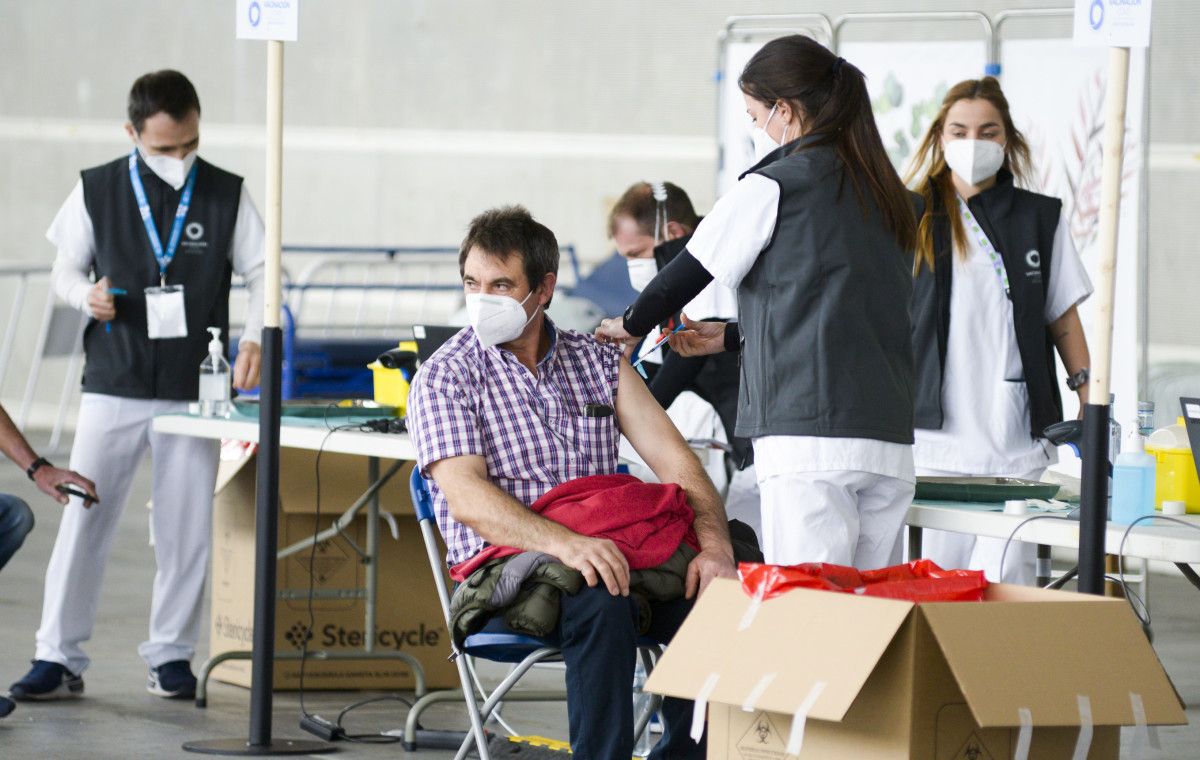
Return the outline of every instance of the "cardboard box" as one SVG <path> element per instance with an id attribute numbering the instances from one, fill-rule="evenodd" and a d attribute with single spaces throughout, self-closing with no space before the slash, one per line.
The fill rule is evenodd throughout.
<path id="1" fill-rule="evenodd" d="M 1031 744 L 1028 757 L 1055 760 L 1071 757 L 1081 730 L 1080 696 L 1087 697 L 1094 726 L 1089 759 L 1118 758 L 1119 726 L 1135 724 L 1130 693 L 1140 695 L 1148 725 L 1187 723 L 1179 699 L 1125 600 L 1002 585 L 990 586 L 987 602 L 922 604 L 800 589 L 762 603 L 748 628 L 739 630 L 752 601 L 734 580 L 719 580 L 706 591 L 652 673 L 645 687 L 658 694 L 695 699 L 708 684 L 708 755 L 709 759 L 783 760 L 793 729 L 793 715 L 808 713 L 798 726 L 804 732 L 800 759 L 1003 760 L 1014 757 L 1020 735 L 1021 710 L 1028 710 Z"/>
<path id="2" fill-rule="evenodd" d="M 421 662 L 429 688 L 457 687 L 457 668 L 447 660 L 451 646 L 408 491 L 409 464 L 402 468 L 380 492 L 380 510 L 394 514 L 400 537 L 395 541 L 387 524 L 380 523 L 376 650 L 403 650 Z M 364 599 L 351 596 L 314 599 L 315 624 L 309 632 L 307 598 L 310 577 L 317 591 L 365 588 L 366 567 L 345 536 L 318 543 L 313 559 L 309 548 L 279 561 L 275 626 L 277 651 L 299 651 L 307 634 L 309 651 L 362 651 L 365 620 Z M 252 641 L 255 547 L 254 543 L 256 458 L 252 456 L 233 462 L 222 462 L 214 508 L 210 654 L 249 649 Z M 316 505 L 315 452 L 283 448 L 281 454 L 279 545 L 280 549 L 314 534 Z M 305 689 L 410 689 L 414 682 L 409 664 L 397 659 L 325 660 L 309 658 L 305 666 Z M 369 487 L 366 458 L 325 452 L 320 461 L 320 529 L 327 527 Z M 239 660 L 222 663 L 212 673 L 219 681 L 249 687 L 250 661 Z M 299 688 L 300 661 L 278 659 L 275 664 L 274 685 L 279 691 Z M 366 548 L 366 508 L 343 532 L 359 547 Z M 380 470 L 385 473 L 394 461 L 381 460 Z"/>

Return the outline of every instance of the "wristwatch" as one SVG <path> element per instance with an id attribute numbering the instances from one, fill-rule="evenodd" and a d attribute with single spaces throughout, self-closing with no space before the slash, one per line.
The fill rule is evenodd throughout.
<path id="1" fill-rule="evenodd" d="M 27 477 L 32 481 L 36 472 L 39 469 L 43 466 L 52 466 L 50 462 L 43 457 L 39 457 L 33 461 L 26 471 Z"/>
<path id="2" fill-rule="evenodd" d="M 1088 382 L 1090 377 L 1090 372 L 1088 368 L 1082 368 L 1077 372 L 1069 376 L 1066 381 L 1066 384 L 1071 391 L 1076 391 Z"/>

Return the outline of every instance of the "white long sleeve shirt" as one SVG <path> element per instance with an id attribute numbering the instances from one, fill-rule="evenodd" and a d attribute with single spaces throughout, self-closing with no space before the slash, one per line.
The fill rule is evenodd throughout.
<path id="1" fill-rule="evenodd" d="M 82 181 L 78 181 L 46 232 L 46 237 L 58 249 L 52 270 L 52 286 L 57 296 L 70 306 L 92 316 L 87 303 L 88 294 L 93 286 L 91 275 L 96 249 L 93 224 L 85 204 Z M 248 191 L 243 183 L 229 254 L 233 272 L 244 280 L 249 296 L 244 329 L 238 345 L 247 342 L 259 343 L 263 322 L 264 274 L 264 225 Z"/>

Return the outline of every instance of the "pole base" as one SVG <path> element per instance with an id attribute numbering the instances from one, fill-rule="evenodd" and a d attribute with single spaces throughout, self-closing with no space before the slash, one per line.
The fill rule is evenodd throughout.
<path id="1" fill-rule="evenodd" d="M 213 740 L 189 741 L 181 745 L 184 751 L 201 754 L 229 756 L 248 756 L 301 755 L 336 751 L 336 747 L 324 742 L 308 740 L 292 740 L 276 739 L 265 745 L 252 745 L 246 739 L 215 739 Z"/>

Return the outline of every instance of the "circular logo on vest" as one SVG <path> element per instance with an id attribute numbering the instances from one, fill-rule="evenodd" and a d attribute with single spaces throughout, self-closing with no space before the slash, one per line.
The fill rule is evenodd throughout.
<path id="1" fill-rule="evenodd" d="M 1031 250 L 1026 253 L 1025 258 L 1027 265 L 1030 269 L 1035 269 L 1040 268 L 1041 261 L 1040 258 L 1040 253 L 1036 250 Z"/>
<path id="2" fill-rule="evenodd" d="M 198 222 L 190 222 L 185 228 L 185 234 L 189 240 L 195 241 L 203 237 L 204 232 L 204 228 L 202 224 Z"/>

